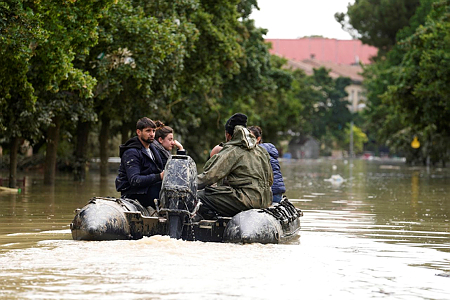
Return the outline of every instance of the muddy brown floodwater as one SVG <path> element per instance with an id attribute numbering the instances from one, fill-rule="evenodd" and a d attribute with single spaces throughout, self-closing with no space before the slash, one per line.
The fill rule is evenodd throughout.
<path id="1" fill-rule="evenodd" d="M 76 208 L 81 207 L 93 196 L 118 196 L 114 188 L 115 173 L 102 181 L 97 173 L 91 172 L 84 183 L 74 183 L 70 175 L 59 175 L 54 187 L 44 186 L 41 174 L 26 174 L 26 185 L 21 193 L 0 193 L 0 299 L 266 299 L 450 299 L 450 211 L 450 169 L 409 167 L 400 162 L 387 161 L 299 160 L 287 160 L 280 163 L 288 190 L 287 197 L 305 213 L 298 239 L 284 245 L 244 245 L 179 241 L 163 236 L 156 236 L 135 241 L 108 241 L 98 242 L 72 241 L 69 226 Z"/>

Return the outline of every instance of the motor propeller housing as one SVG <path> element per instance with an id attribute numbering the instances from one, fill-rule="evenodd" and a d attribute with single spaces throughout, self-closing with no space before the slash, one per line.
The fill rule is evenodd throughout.
<path id="1" fill-rule="evenodd" d="M 173 155 L 168 161 L 165 168 L 160 197 L 161 206 L 160 213 L 166 213 L 169 221 L 169 233 L 170 237 L 180 239 L 182 234 L 183 225 L 195 210 L 198 202 L 197 197 L 197 172 L 196 165 L 192 158 L 186 155 Z"/>

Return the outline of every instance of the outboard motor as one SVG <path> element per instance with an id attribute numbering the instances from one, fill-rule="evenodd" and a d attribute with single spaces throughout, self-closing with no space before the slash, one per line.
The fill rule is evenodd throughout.
<path id="1" fill-rule="evenodd" d="M 165 167 L 160 196 L 161 206 L 160 213 L 166 213 L 169 224 L 168 228 L 170 237 L 173 238 L 180 239 L 182 234 L 183 226 L 186 219 L 194 214 L 198 208 L 200 204 L 197 199 L 197 172 L 196 165 L 193 159 L 186 155 L 173 155 L 168 161 Z"/>

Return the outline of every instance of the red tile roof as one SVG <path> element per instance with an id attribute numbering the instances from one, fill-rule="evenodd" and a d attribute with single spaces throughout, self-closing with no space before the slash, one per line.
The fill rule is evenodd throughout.
<path id="1" fill-rule="evenodd" d="M 316 60 L 324 62 L 332 62 L 336 64 L 350 65 L 357 63 L 370 64 L 370 58 L 377 55 L 377 48 L 362 44 L 361 40 L 341 40 L 316 37 L 309 37 L 311 38 L 289 39 L 268 39 L 264 40 L 272 44 L 271 54 L 278 55 L 296 61 L 302 61 L 306 59 L 314 58 Z"/>

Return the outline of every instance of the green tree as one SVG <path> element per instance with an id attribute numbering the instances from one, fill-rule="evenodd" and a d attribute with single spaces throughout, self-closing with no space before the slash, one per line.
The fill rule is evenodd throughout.
<path id="1" fill-rule="evenodd" d="M 349 103 L 346 99 L 348 95 L 344 89 L 351 83 L 349 78 L 342 77 L 334 79 L 329 76 L 329 70 L 323 68 L 315 69 L 313 76 L 308 76 L 301 70 L 295 70 L 291 71 L 292 81 L 289 89 L 285 89 L 279 102 L 279 120 L 275 118 L 279 123 L 274 123 L 273 128 L 277 128 L 276 132 L 283 131 L 285 135 L 290 134 L 300 135 L 302 139 L 308 136 L 312 136 L 320 140 L 327 153 L 340 144 L 338 142 L 344 140 L 346 136 L 345 130 L 352 118 L 351 114 L 348 107 Z M 286 135 L 284 139 L 290 139 Z"/>
<path id="2" fill-rule="evenodd" d="M 408 147 L 402 147 L 394 146 L 404 139 L 393 138 L 399 133 L 403 131 L 408 126 L 399 118 L 390 104 L 382 101 L 381 96 L 388 90 L 388 86 L 395 81 L 396 67 L 401 63 L 406 52 L 406 48 L 402 42 L 394 45 L 391 51 L 387 52 L 383 59 L 379 59 L 374 63 L 370 65 L 364 66 L 364 80 L 363 84 L 367 92 L 367 104 L 366 108 L 361 114 L 365 123 L 361 125 L 363 130 L 368 136 L 371 143 L 377 150 L 380 145 L 389 144 L 392 150 L 398 150 L 405 154 L 404 150 L 410 148 L 409 144 L 411 141 L 408 142 Z M 432 5 L 437 0 L 421 0 L 416 12 L 411 18 L 409 24 L 397 32 L 396 40 L 400 41 L 409 36 L 413 33 L 419 25 L 424 24 L 428 12 L 431 11 Z"/>
<path id="3" fill-rule="evenodd" d="M 308 117 L 312 128 L 311 133 L 314 137 L 321 139 L 326 148 L 332 149 L 336 141 L 344 139 L 346 125 L 351 121 L 351 114 L 348 107 L 350 103 L 345 99 L 348 95 L 344 88 L 351 83 L 349 78 L 340 77 L 336 79 L 332 79 L 328 74 L 329 70 L 322 67 L 314 70 L 314 74 L 310 78 L 312 86 L 315 91 L 315 96 L 309 111 L 313 111 Z M 331 139 L 325 137 L 332 137 Z"/>
<path id="4" fill-rule="evenodd" d="M 72 120 L 75 126 L 80 115 L 92 115 L 93 102 L 92 98 L 96 80 L 87 72 L 75 67 L 74 62 L 77 56 L 85 56 L 89 53 L 89 49 L 97 42 L 97 25 L 102 13 L 114 0 L 103 0 L 94 2 L 87 0 L 63 2 L 47 0 L 40 3 L 43 5 L 37 8 L 34 13 L 40 15 L 40 23 L 46 34 L 46 39 L 36 46 L 35 54 L 30 61 L 31 67 L 29 75 L 35 89 L 35 93 L 38 98 L 37 104 L 47 117 L 49 125 L 46 129 L 46 157 L 44 175 L 44 182 L 51 185 L 54 181 L 56 166 L 57 151 L 61 126 L 64 121 Z"/>
<path id="5" fill-rule="evenodd" d="M 85 56 L 90 46 L 96 42 L 97 19 L 100 11 L 106 8 L 113 0 L 89 1 L 67 1 L 62 3 L 58 1 L 30 1 L 14 0 L 7 3 L 0 2 L 2 44 L 1 51 L 1 97 L 0 104 L 2 112 L 0 119 L 0 129 L 6 131 L 11 146 L 10 155 L 16 157 L 18 145 L 23 138 L 34 141 L 40 140 L 44 135 L 41 130 L 48 130 L 46 135 L 48 139 L 45 179 L 47 183 L 53 182 L 58 136 L 61 120 L 76 120 L 80 114 L 87 115 L 92 109 L 92 100 L 89 100 L 95 81 L 91 76 L 75 67 L 73 62 L 76 55 Z M 15 177 L 17 158 L 12 158 L 10 165 L 10 176 Z M 14 184 L 14 180 L 10 180 L 10 184 Z"/>
<path id="6" fill-rule="evenodd" d="M 396 35 L 399 30 L 409 25 L 410 19 L 414 14 L 421 0 L 356 0 L 353 4 L 349 4 L 346 13 L 336 13 L 335 18 L 341 25 L 343 29 L 350 33 L 354 37 L 360 39 L 363 43 L 377 47 L 382 55 L 388 52 L 397 42 Z"/>
<path id="7" fill-rule="evenodd" d="M 344 137 L 342 140 L 338 140 L 337 143 L 341 149 L 349 149 L 351 132 L 351 127 L 353 130 L 353 150 L 354 154 L 360 154 L 363 152 L 364 148 L 364 144 L 368 142 L 368 138 L 366 134 L 357 126 L 352 127 L 348 124 L 347 123 L 345 130 Z"/>
<path id="8" fill-rule="evenodd" d="M 433 146 L 431 136 L 445 137 L 446 141 L 450 136 L 450 104 L 448 97 L 450 90 L 448 83 L 450 79 L 450 0 L 435 4 L 424 26 L 419 26 L 414 34 L 403 42 L 406 52 L 401 63 L 398 67 L 394 67 L 393 76 L 394 81 L 389 85 L 388 90 L 383 96 L 383 101 L 394 109 L 395 116 L 399 118 L 405 126 L 410 127 L 419 132 L 427 132 L 427 146 L 430 153 Z M 448 155 L 447 151 L 443 151 L 444 158 Z"/>
<path id="9" fill-rule="evenodd" d="M 149 1 L 128 0 L 115 3 L 108 11 L 104 13 L 99 26 L 99 42 L 91 51 L 84 68 L 96 77 L 98 81 L 95 98 L 95 107 L 99 120 L 100 127 L 99 141 L 102 177 L 108 173 L 107 160 L 110 155 L 108 142 L 111 135 L 117 132 L 110 132 L 114 127 L 120 128 L 124 140 L 128 137 L 128 133 L 133 129 L 138 118 L 145 116 L 154 118 L 169 99 L 175 99 L 179 92 L 179 81 L 184 68 L 184 61 L 193 48 L 193 43 L 197 38 L 198 32 L 190 20 L 196 8 L 195 1 L 188 0 L 180 1 Z"/>
<path id="10" fill-rule="evenodd" d="M 237 111 L 245 112 L 248 116 L 253 125 L 258 125 L 264 128 L 277 128 L 277 130 L 264 130 L 264 138 L 275 143 L 278 137 L 276 132 L 285 130 L 287 125 L 286 118 L 293 111 L 288 111 L 284 110 L 287 98 L 286 93 L 291 87 L 293 77 L 287 70 L 283 70 L 282 67 L 286 60 L 270 55 L 267 45 L 262 37 L 267 31 L 259 28 L 255 28 L 253 20 L 247 20 L 242 23 L 247 30 L 246 38 L 241 43 L 245 53 L 243 59 L 239 60 L 240 72 L 231 79 L 225 81 L 223 88 L 223 94 L 219 101 L 224 109 L 223 114 L 228 117 Z"/>
<path id="11" fill-rule="evenodd" d="M 184 74 L 181 78 L 181 93 L 182 97 L 169 104 L 171 115 L 167 115 L 166 120 L 172 121 L 175 128 L 187 138 L 184 144 L 196 161 L 204 161 L 208 156 L 211 147 L 223 140 L 224 132 L 223 125 L 232 112 L 239 110 L 248 114 L 255 109 L 253 102 L 258 92 L 264 89 L 273 89 L 275 85 L 269 80 L 270 66 L 270 55 L 262 37 L 263 31 L 254 27 L 253 21 L 249 20 L 248 16 L 255 3 L 251 1 L 223 1 L 219 3 L 212 3 L 208 1 L 200 1 L 199 10 L 192 19 L 199 31 L 199 38 L 195 44 L 195 49 L 186 61 Z"/>
<path id="12" fill-rule="evenodd" d="M 15 0 L 7 2 L 0 2 L 0 124 L 0 133 L 9 145 L 10 160 L 9 173 L 9 187 L 16 187 L 17 159 L 19 147 L 24 138 L 30 138 L 37 134 L 36 130 L 39 119 L 38 115 L 34 114 L 36 98 L 33 87 L 28 78 L 27 74 L 30 67 L 29 61 L 34 54 L 36 45 L 45 39 L 45 32 L 40 26 L 39 16 L 33 13 L 33 6 L 39 6 L 39 2 Z"/>

